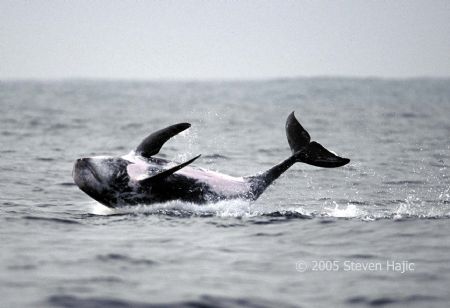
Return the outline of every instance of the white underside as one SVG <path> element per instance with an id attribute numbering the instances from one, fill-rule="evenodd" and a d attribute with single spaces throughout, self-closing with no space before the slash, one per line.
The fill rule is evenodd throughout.
<path id="1" fill-rule="evenodd" d="M 242 194 L 250 190 L 250 184 L 241 177 L 235 177 L 205 169 L 191 166 L 187 166 L 174 173 L 179 174 L 206 184 L 216 192 L 223 195 L 229 195 Z M 128 154 L 121 157 L 132 163 L 127 166 L 127 173 L 132 181 L 139 181 L 157 174 L 151 169 L 162 168 L 159 166 L 153 165 L 149 163 L 143 157 L 136 155 L 133 151 Z M 164 166 L 162 166 L 163 169 L 169 169 L 179 164 L 173 162 L 169 162 Z"/>

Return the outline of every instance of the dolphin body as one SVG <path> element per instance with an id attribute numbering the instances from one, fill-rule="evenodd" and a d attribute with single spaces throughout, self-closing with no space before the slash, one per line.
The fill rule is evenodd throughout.
<path id="1" fill-rule="evenodd" d="M 73 179 L 80 189 L 94 199 L 108 207 L 114 208 L 129 205 L 159 203 L 174 200 L 181 200 L 200 204 L 229 199 L 238 199 L 255 200 L 264 192 L 267 187 L 297 161 L 320 167 L 331 168 L 346 165 L 350 160 L 335 155 L 316 142 L 311 140 L 310 136 L 297 120 L 292 112 L 288 117 L 286 123 L 286 134 L 292 153 L 290 157 L 261 174 L 243 177 L 235 177 L 208 170 L 191 165 L 200 155 L 180 164 L 161 158 L 154 157 L 167 140 L 190 127 L 190 123 L 179 123 L 157 131 L 145 138 L 134 151 L 121 157 L 110 157 L 100 156 L 89 158 L 80 158 L 75 162 L 73 170 Z"/>

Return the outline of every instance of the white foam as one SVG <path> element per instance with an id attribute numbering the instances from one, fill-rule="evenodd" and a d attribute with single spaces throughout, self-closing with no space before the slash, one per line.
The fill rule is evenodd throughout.
<path id="1" fill-rule="evenodd" d="M 360 206 L 350 203 L 344 205 L 340 205 L 333 200 L 334 207 L 306 207 L 302 205 L 296 205 L 288 207 L 280 205 L 267 204 L 238 199 L 232 200 L 226 200 L 215 203 L 201 204 L 179 201 L 171 201 L 163 203 L 157 203 L 150 205 L 143 205 L 127 206 L 114 209 L 109 208 L 97 202 L 93 201 L 89 203 L 90 213 L 97 215 L 129 214 L 157 214 L 207 216 L 243 218 L 250 218 L 277 212 L 282 215 L 285 213 L 296 213 L 307 216 L 316 217 L 353 218 L 361 219 L 365 221 L 374 221 L 380 219 L 388 219 L 399 220 L 410 217 L 429 218 L 442 217 L 446 217 L 450 216 L 450 212 L 439 207 L 424 208 L 420 209 L 416 206 L 406 203 L 402 204 L 397 208 L 392 210 L 386 209 L 380 209 L 376 210 L 374 205 L 368 206 Z"/>
<path id="2" fill-rule="evenodd" d="M 339 206 L 334 200 L 333 202 L 335 206 L 334 208 L 324 208 L 325 212 L 326 215 L 329 216 L 339 218 L 349 218 L 358 217 L 362 215 L 362 212 L 353 204 L 349 204 L 344 208 L 339 208 Z"/>
<path id="3" fill-rule="evenodd" d="M 200 205 L 188 202 L 176 201 L 172 201 L 164 203 L 160 203 L 151 205 L 139 205 L 135 208 L 120 209 L 127 211 L 131 210 L 149 214 L 154 213 L 159 213 L 167 211 L 170 212 L 178 212 L 191 213 L 198 216 L 207 215 L 212 215 L 222 217 L 239 217 L 260 215 L 252 209 L 250 202 L 237 199 L 235 200 L 228 200 L 215 203 Z"/>

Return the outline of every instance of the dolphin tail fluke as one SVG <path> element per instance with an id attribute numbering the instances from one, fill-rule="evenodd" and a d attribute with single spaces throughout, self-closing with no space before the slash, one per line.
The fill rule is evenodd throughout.
<path id="1" fill-rule="evenodd" d="M 319 167 L 330 168 L 339 167 L 345 165 L 351 161 L 349 159 L 340 157 L 329 151 L 320 144 L 314 141 L 310 142 L 310 136 L 306 130 L 301 125 L 295 117 L 293 111 L 288 117 L 286 123 L 286 134 L 291 150 L 296 162 L 301 162 Z"/>
<path id="2" fill-rule="evenodd" d="M 268 186 L 295 163 L 300 162 L 320 167 L 331 168 L 343 166 L 350 162 L 350 159 L 340 157 L 327 150 L 323 146 L 316 142 L 311 140 L 309 133 L 305 130 L 295 117 L 293 111 L 288 117 L 286 123 L 286 133 L 289 145 L 292 152 L 292 156 L 261 174 L 253 177 L 249 177 L 251 185 L 252 185 L 251 194 L 252 199 L 257 199 Z"/>
<path id="3" fill-rule="evenodd" d="M 293 155 L 297 162 L 301 162 L 315 166 L 319 167 L 330 168 L 340 167 L 345 165 L 349 163 L 351 159 L 339 157 L 326 149 L 320 144 L 313 141 L 302 151 L 297 152 Z"/>

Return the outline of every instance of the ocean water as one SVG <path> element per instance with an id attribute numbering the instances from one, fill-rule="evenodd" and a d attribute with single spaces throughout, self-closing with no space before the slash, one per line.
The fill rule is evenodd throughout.
<path id="1" fill-rule="evenodd" d="M 0 81 L 0 171 L 0 307 L 368 307 L 376 306 L 448 307 L 450 278 L 450 79 L 414 79 L 406 80 L 314 78 L 239 82 L 155 82 L 67 80 L 63 81 Z M 193 128 L 167 142 L 160 156 L 180 161 L 203 153 L 196 165 L 238 176 L 259 173 L 288 157 L 290 153 L 284 130 L 285 119 L 292 110 L 314 139 L 352 162 L 343 168 L 325 169 L 297 163 L 278 180 L 255 202 L 236 200 L 204 205 L 174 202 L 110 210 L 89 198 L 73 184 L 71 173 L 75 159 L 86 156 L 127 154 L 150 132 L 178 122 L 190 122 Z"/>

